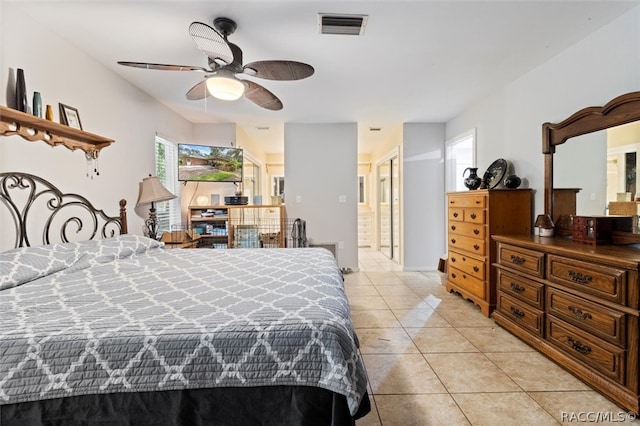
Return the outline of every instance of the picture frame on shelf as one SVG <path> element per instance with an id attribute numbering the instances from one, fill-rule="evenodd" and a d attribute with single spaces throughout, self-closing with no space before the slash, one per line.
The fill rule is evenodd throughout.
<path id="1" fill-rule="evenodd" d="M 65 104 L 59 103 L 59 109 L 60 119 L 60 123 L 76 129 L 83 130 L 80 119 L 78 110 L 75 108 Z"/>

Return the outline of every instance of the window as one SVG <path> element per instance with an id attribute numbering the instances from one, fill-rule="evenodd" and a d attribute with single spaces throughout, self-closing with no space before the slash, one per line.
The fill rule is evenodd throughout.
<path id="1" fill-rule="evenodd" d="M 155 203 L 157 213 L 158 225 L 158 235 L 162 235 L 162 232 L 174 229 L 181 223 L 180 186 L 177 177 L 177 145 L 160 137 L 156 136 L 155 143 L 155 152 L 156 174 L 165 187 L 177 197 L 169 201 L 159 202 Z"/>
<path id="2" fill-rule="evenodd" d="M 447 191 L 459 191 L 468 189 L 464 185 L 464 181 L 463 174 L 466 168 L 470 167 L 474 167 L 476 159 L 475 154 L 476 151 L 475 144 L 476 135 L 475 128 L 446 142 L 445 165 L 445 186 Z"/>

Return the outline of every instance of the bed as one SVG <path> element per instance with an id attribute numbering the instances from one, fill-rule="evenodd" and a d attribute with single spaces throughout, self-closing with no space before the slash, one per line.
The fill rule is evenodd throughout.
<path id="1" fill-rule="evenodd" d="M 70 229 L 87 229 L 85 223 L 76 216 L 61 221 L 65 230 L 57 233 L 61 241 L 30 247 L 21 236 L 16 239 L 17 248 L 0 253 L 0 425 L 19 424 L 156 424 L 160 425 L 259 424 L 351 424 L 370 410 L 366 374 L 362 363 L 339 268 L 329 251 L 322 249 L 204 249 L 164 250 L 159 242 L 140 236 L 126 234 L 126 215 L 116 217 L 99 217 L 106 225 L 89 226 L 99 238 L 86 241 L 69 241 Z M 36 180 L 3 173 L 0 177 L 0 204 L 8 205 L 7 188 L 31 192 Z M 63 204 L 64 197 L 54 190 L 53 207 Z M 29 224 L 28 220 L 13 220 L 18 224 Z M 20 228 L 15 235 L 27 235 Z"/>

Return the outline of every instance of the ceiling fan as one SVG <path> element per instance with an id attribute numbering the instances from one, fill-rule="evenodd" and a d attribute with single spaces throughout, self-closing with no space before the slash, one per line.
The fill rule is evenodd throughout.
<path id="1" fill-rule="evenodd" d="M 192 22 L 189 27 L 189 33 L 200 51 L 208 57 L 209 68 L 195 66 L 175 65 L 137 62 L 117 61 L 119 65 L 148 69 L 174 71 L 193 71 L 205 73 L 205 79 L 194 86 L 185 94 L 188 100 L 199 100 L 211 95 L 219 99 L 228 100 L 236 100 L 243 96 L 261 107 L 271 110 L 279 110 L 283 108 L 283 104 L 278 97 L 264 87 L 250 80 L 240 79 L 236 75 L 251 76 L 271 80 L 278 80 L 283 81 L 304 79 L 314 74 L 314 68 L 306 63 L 284 60 L 268 60 L 252 62 L 243 66 L 243 54 L 241 49 L 236 45 L 228 41 L 228 36 L 234 33 L 237 28 L 236 22 L 228 18 L 220 17 L 214 20 L 214 28 L 201 22 Z"/>

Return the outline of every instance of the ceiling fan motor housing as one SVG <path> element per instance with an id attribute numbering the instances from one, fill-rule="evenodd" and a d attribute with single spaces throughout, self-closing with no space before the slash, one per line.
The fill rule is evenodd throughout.
<path id="1" fill-rule="evenodd" d="M 219 32 L 226 38 L 229 35 L 234 33 L 237 28 L 237 24 L 231 19 L 224 17 L 219 17 L 214 20 L 214 28 Z"/>

